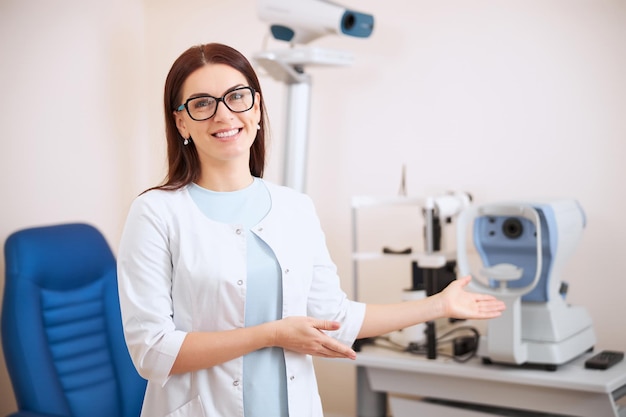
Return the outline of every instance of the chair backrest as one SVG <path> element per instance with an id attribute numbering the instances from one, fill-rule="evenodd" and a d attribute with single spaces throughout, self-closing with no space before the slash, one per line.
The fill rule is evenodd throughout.
<path id="1" fill-rule="evenodd" d="M 2 343 L 19 410 L 71 417 L 139 417 L 146 383 L 137 373 L 133 366 L 124 341 L 117 286 L 116 261 L 110 248 L 101 233 L 94 226 L 76 223 L 32 228 L 15 232 L 5 241 L 5 288 L 2 309 Z"/>

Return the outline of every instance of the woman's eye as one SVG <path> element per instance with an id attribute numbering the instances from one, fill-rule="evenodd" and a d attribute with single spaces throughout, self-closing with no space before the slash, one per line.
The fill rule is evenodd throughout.
<path id="1" fill-rule="evenodd" d="M 234 92 L 228 96 L 227 100 L 233 102 L 231 101 L 235 101 L 243 99 L 243 94 L 239 92 Z"/>
<path id="2" fill-rule="evenodd" d="M 201 109 L 210 107 L 214 104 L 214 100 L 209 98 L 200 98 L 202 99 L 198 99 L 193 102 L 193 107 L 196 109 Z"/>

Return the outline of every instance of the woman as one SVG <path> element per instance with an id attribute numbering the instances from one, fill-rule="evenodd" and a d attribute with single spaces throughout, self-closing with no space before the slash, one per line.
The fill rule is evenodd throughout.
<path id="1" fill-rule="evenodd" d="M 465 292 L 469 278 L 457 280 L 441 293 L 423 300 L 386 305 L 367 305 L 349 300 L 341 289 L 313 204 L 307 196 L 263 180 L 266 118 L 261 88 L 252 66 L 242 54 L 223 44 L 208 44 L 190 48 L 175 61 L 166 79 L 164 100 L 169 170 L 165 183 L 142 194 L 133 203 L 125 226 L 118 257 L 119 288 L 125 335 L 136 368 L 148 382 L 142 416 L 280 417 L 323 416 L 312 363 L 312 356 L 355 359 L 356 353 L 350 348 L 355 339 L 375 336 L 439 317 L 492 318 L 499 315 L 504 305 L 493 297 Z"/>

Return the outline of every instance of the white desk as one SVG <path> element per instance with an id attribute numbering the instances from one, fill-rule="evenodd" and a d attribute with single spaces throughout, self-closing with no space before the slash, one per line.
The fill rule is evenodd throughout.
<path id="1" fill-rule="evenodd" d="M 541 415 L 545 413 L 570 416 L 607 417 L 626 416 L 626 408 L 617 404 L 617 400 L 626 395 L 626 359 L 608 370 L 590 370 L 584 368 L 584 361 L 593 354 L 586 354 L 567 364 L 562 365 L 555 371 L 516 368 L 494 364 L 484 365 L 479 357 L 464 363 L 458 363 L 443 357 L 433 360 L 420 356 L 392 351 L 383 347 L 365 345 L 357 355 L 356 364 L 360 369 L 358 375 L 366 375 L 374 396 L 384 392 L 389 394 L 389 400 L 394 417 L 413 416 L 474 416 L 515 415 L 501 408 L 526 410 L 526 415 Z M 491 411 L 469 411 L 436 402 L 427 402 L 423 398 L 486 405 L 494 407 Z M 372 395 L 363 390 L 363 381 L 359 381 L 358 397 Z M 364 413 L 369 417 L 377 416 L 371 408 Z"/>

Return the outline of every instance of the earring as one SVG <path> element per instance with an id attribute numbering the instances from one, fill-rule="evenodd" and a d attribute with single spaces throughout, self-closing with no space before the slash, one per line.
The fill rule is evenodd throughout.
<path id="1" fill-rule="evenodd" d="M 183 142 L 183 145 L 187 146 L 189 144 L 190 140 L 190 138 L 185 138 Z"/>
<path id="2" fill-rule="evenodd" d="M 257 124 L 257 130 L 260 130 L 261 128 L 260 124 Z"/>

